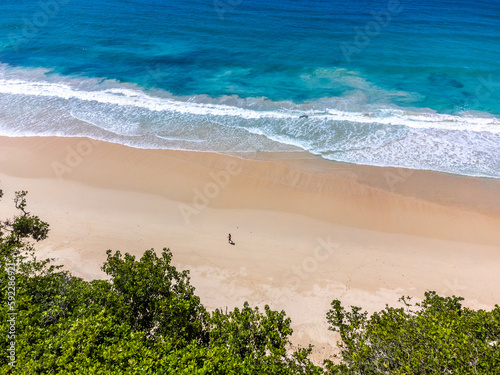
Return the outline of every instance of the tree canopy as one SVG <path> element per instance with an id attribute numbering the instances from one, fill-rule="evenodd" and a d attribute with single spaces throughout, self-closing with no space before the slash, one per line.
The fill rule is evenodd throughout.
<path id="1" fill-rule="evenodd" d="M 334 365 L 331 361 L 327 361 L 329 372 L 336 374 L 500 374 L 500 309 L 498 305 L 490 312 L 482 310 L 476 311 L 462 306 L 460 297 L 442 297 L 433 292 L 426 292 L 423 302 L 412 305 L 408 296 L 400 299 L 405 307 L 398 308 L 388 307 L 369 316 L 358 307 L 351 307 L 351 311 L 346 311 L 337 299 L 331 303 L 332 308 L 327 314 L 330 329 L 341 333 L 341 364 Z"/>

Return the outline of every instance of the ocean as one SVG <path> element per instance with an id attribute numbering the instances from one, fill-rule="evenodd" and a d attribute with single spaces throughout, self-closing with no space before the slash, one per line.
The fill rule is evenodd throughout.
<path id="1" fill-rule="evenodd" d="M 2 0 L 0 4 L 0 136 L 84 136 L 141 148 L 162 148 L 180 150 L 209 151 L 226 154 L 296 151 L 305 150 L 332 161 L 381 166 L 389 166 L 438 171 L 461 175 L 500 178 L 500 1 L 429 0 L 345 1 L 181 0 Z"/>

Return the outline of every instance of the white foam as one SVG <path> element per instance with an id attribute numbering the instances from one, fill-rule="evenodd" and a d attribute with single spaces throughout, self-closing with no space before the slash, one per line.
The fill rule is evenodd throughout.
<path id="1" fill-rule="evenodd" d="M 186 139 L 178 137 L 169 137 L 161 136 L 157 134 L 155 134 L 155 136 L 161 139 L 169 141 L 183 142 L 187 142 L 202 143 L 207 142 L 206 140 L 196 139 Z"/>
<path id="2" fill-rule="evenodd" d="M 238 97 L 211 98 L 204 95 L 192 96 L 188 98 L 174 97 L 164 91 L 146 92 L 136 85 L 93 79 L 76 79 L 52 75 L 48 76 L 44 71 L 2 71 L 0 65 L 0 106 L 4 112 L 0 118 L 0 134 L 19 136 L 31 135 L 86 136 L 142 148 L 167 148 L 231 153 L 236 152 L 290 150 L 303 149 L 333 160 L 362 164 L 404 167 L 418 169 L 426 169 L 477 176 L 500 177 L 500 119 L 471 112 L 460 115 L 446 115 L 423 109 L 379 108 L 356 104 L 357 112 L 341 110 L 344 98 L 327 98 L 302 104 L 287 102 L 273 102 L 264 98 L 243 99 Z"/>
<path id="3" fill-rule="evenodd" d="M 281 114 L 274 112 L 262 113 L 255 111 L 224 105 L 205 104 L 175 100 L 151 96 L 143 92 L 129 89 L 109 89 L 98 91 L 82 91 L 63 83 L 31 82 L 16 79 L 12 80 L 0 79 L 0 93 L 15 95 L 33 96 L 54 97 L 67 100 L 74 99 L 90 102 L 94 101 L 99 103 L 116 105 L 121 106 L 130 106 L 147 109 L 153 111 L 170 111 L 184 114 L 203 115 L 226 116 L 235 116 L 247 119 L 266 117 L 273 117 L 277 118 L 290 117 L 290 115 Z"/>
<path id="4" fill-rule="evenodd" d="M 76 100 L 114 105 L 122 107 L 135 107 L 157 112 L 172 112 L 200 116 L 227 116 L 240 118 L 245 120 L 258 119 L 296 119 L 302 115 L 307 115 L 309 121 L 345 121 L 366 124 L 376 124 L 394 126 L 404 126 L 422 129 L 438 129 L 480 132 L 500 133 L 500 120 L 496 118 L 487 118 L 441 114 L 430 112 L 411 112 L 400 109 L 387 108 L 361 112 L 351 112 L 334 109 L 328 109 L 321 111 L 293 109 L 273 110 L 255 110 L 222 104 L 202 103 L 149 95 L 143 91 L 126 88 L 115 88 L 91 91 L 83 91 L 67 83 L 28 81 L 17 79 L 0 79 L 0 94 L 61 98 L 65 100 Z"/>

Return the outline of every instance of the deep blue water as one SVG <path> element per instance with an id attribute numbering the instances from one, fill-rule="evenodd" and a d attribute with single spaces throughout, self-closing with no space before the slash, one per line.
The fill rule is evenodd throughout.
<path id="1" fill-rule="evenodd" d="M 258 0 L 173 1 L 147 0 L 1 0 L 0 12 L 0 135 L 84 135 L 139 147 L 208 150 L 224 153 L 305 149 L 332 160 L 365 164 L 400 166 L 470 175 L 500 177 L 500 9 L 500 0 L 490 1 L 312 1 L 284 0 L 277 2 Z"/>

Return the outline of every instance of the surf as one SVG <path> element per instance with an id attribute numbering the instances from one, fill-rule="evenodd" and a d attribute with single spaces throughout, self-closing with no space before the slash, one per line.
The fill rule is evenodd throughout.
<path id="1" fill-rule="evenodd" d="M 229 154 L 254 152 L 307 151 L 329 160 L 362 164 L 433 170 L 458 174 L 500 178 L 500 152 L 497 147 L 500 142 L 500 119 L 490 114 L 465 112 L 461 115 L 444 114 L 428 109 L 366 103 L 355 94 L 297 103 L 290 101 L 273 101 L 266 98 L 242 98 L 235 96 L 210 97 L 206 95 L 176 96 L 166 91 L 148 89 L 132 84 L 103 79 L 60 76 L 43 70 L 15 69 L 4 66 L 0 79 L 0 105 L 3 115 L 0 121 L 0 134 L 10 136 L 42 135 L 47 136 L 83 136 L 143 148 L 161 148 L 216 152 Z"/>

